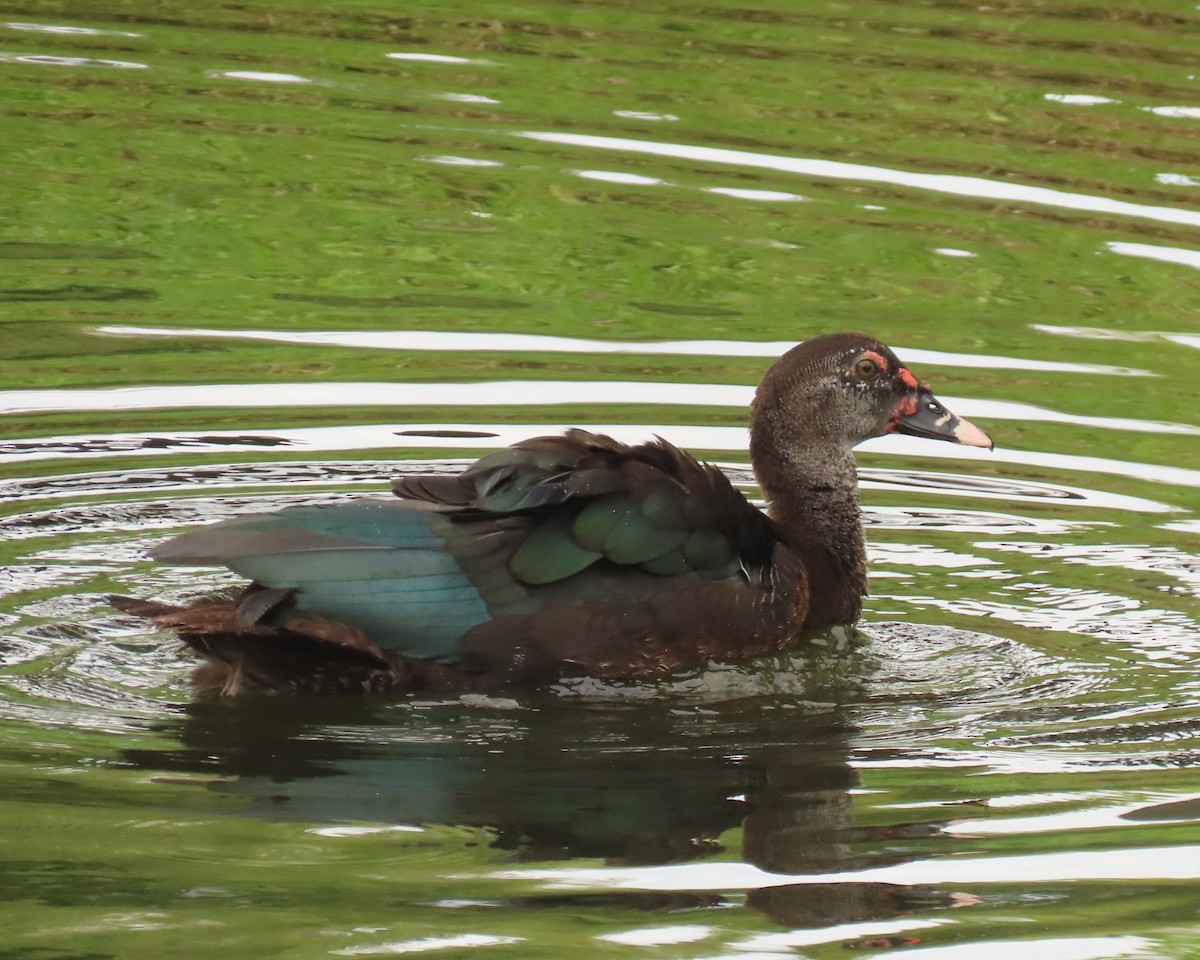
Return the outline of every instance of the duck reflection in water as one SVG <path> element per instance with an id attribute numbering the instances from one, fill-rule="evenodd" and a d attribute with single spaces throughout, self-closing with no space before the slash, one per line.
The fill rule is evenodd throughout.
<path id="1" fill-rule="evenodd" d="M 113 596 L 113 605 L 174 630 L 204 661 L 197 680 L 228 693 L 243 688 L 400 693 L 422 689 L 487 690 L 505 684 L 538 684 L 569 676 L 640 680 L 658 678 L 714 660 L 734 662 L 793 648 L 804 633 L 856 621 L 867 586 L 866 556 L 852 447 L 867 439 L 893 432 L 991 448 L 986 434 L 947 411 L 886 345 L 864 335 L 844 333 L 808 339 L 776 361 L 758 387 L 750 414 L 750 457 L 768 506 L 764 516 L 721 473 L 662 440 L 631 447 L 583 430 L 529 440 L 484 457 L 459 476 L 405 477 L 393 482 L 399 500 L 362 499 L 241 516 L 182 535 L 159 546 L 153 556 L 170 563 L 224 565 L 253 581 L 239 599 L 204 599 L 185 605 Z"/>
<path id="2" fill-rule="evenodd" d="M 779 885 L 749 891 L 748 904 L 783 926 L 806 927 L 888 918 L 900 913 L 970 903 L 962 895 L 920 887 L 874 882 L 822 882 L 821 875 L 889 865 L 912 858 L 895 850 L 906 838 L 936 834 L 938 823 L 854 824 L 851 792 L 859 778 L 848 762 L 853 718 L 845 711 L 766 710 L 754 700 L 693 709 L 676 702 L 651 702 L 616 707 L 557 702 L 548 696 L 502 710 L 458 702 L 400 707 L 375 700 L 261 697 L 196 701 L 161 731 L 180 744 L 176 749 L 126 751 L 125 759 L 142 769 L 211 774 L 211 789 L 240 798 L 245 812 L 268 819 L 322 824 L 445 825 L 486 831 L 490 844 L 522 863 L 602 858 L 611 866 L 639 867 L 701 860 L 720 855 L 728 843 L 740 843 L 742 861 L 781 876 Z M 524 902 L 572 905 L 599 901 L 639 910 L 677 910 L 723 903 L 724 894 L 625 892 L 541 894 Z M 406 833 L 375 842 L 405 843 Z"/>

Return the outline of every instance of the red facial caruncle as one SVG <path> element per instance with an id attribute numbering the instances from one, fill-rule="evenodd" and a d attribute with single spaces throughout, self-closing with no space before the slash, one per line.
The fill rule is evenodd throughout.
<path id="1" fill-rule="evenodd" d="M 896 376 L 911 392 L 904 395 L 900 400 L 890 416 L 886 430 L 890 433 L 894 431 L 900 418 L 914 415 L 918 408 L 918 391 L 923 389 L 928 390 L 928 386 L 919 380 L 905 367 L 900 367 L 896 372 Z"/>

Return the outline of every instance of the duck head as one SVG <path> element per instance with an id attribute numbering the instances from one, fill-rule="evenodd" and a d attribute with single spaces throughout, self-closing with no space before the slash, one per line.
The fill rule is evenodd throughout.
<path id="1" fill-rule="evenodd" d="M 822 448 L 846 451 L 867 439 L 891 433 L 900 433 L 992 449 L 993 443 L 983 431 L 947 410 L 934 396 L 929 386 L 913 374 L 887 346 L 872 338 L 856 333 L 838 333 L 807 340 L 786 353 L 770 368 L 760 384 L 752 406 L 751 429 L 761 442 L 768 435 L 787 460 L 821 455 Z"/>

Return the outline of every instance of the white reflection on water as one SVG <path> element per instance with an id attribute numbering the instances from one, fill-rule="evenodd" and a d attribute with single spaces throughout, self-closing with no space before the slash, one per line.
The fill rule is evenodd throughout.
<path id="1" fill-rule="evenodd" d="M 1156 944 L 1154 940 L 1134 935 L 1114 936 L 997 940 L 905 949 L 902 956 L 919 960 L 1009 960 L 1018 955 L 1024 960 L 1115 960 L 1136 955 L 1143 958 L 1160 955 L 1152 952 Z"/>
<path id="2" fill-rule="evenodd" d="M 678 121 L 680 118 L 676 115 L 668 113 L 658 113 L 645 111 L 623 110 L 615 110 L 612 115 L 628 119 L 641 120 L 655 122 L 669 122 Z"/>
<path id="3" fill-rule="evenodd" d="M 1144 107 L 1137 108 L 1140 110 L 1161 116 L 1176 118 L 1200 119 L 1200 107 L 1190 106 L 1170 106 Z"/>
<path id="4" fill-rule="evenodd" d="M 109 30 L 75 26 L 42 24 L 26 22 L 7 22 L 2 25 L 9 29 L 28 32 L 36 32 L 63 35 L 140 37 L 142 34 L 116 30 Z"/>
<path id="5" fill-rule="evenodd" d="M 1200 269 L 1200 251 L 1131 242 L 1113 241 L 1107 243 L 1106 247 L 1114 253 L 1180 264 Z"/>
<path id="6" fill-rule="evenodd" d="M 593 170 L 571 170 L 566 172 L 572 173 L 580 178 L 626 185 L 634 185 L 649 186 L 667 184 L 663 179 L 624 172 Z"/>
<path id="7" fill-rule="evenodd" d="M 1067 104 L 1088 106 L 1121 102 L 1107 97 L 1093 95 L 1075 94 L 1064 94 L 1048 93 L 1043 96 L 1045 100 Z"/>
<path id="8" fill-rule="evenodd" d="M 380 487 L 391 476 L 457 474 L 473 461 L 465 459 L 427 460 L 279 461 L 136 468 L 0 480 L 0 501 L 29 501 L 157 491 L 187 491 L 269 487 L 304 488 L 297 498 L 313 500 L 332 495 L 313 488 L 331 485 L 371 484 Z M 870 487 L 890 491 L 918 489 L 924 494 L 994 498 L 1039 504 L 1064 500 L 1088 506 L 1159 512 L 1167 508 L 1152 501 L 1018 480 L 994 481 L 981 488 L 970 475 L 907 470 L 894 472 L 889 483 L 887 470 L 859 469 L 859 475 L 876 477 Z M 0 518 L 0 539 L 71 534 L 81 529 L 99 530 L 143 529 L 208 519 L 192 515 L 187 501 L 175 499 L 148 503 L 149 516 L 134 510 L 135 520 L 127 526 L 128 510 L 113 503 L 88 502 L 41 512 L 36 511 Z M 1069 521 L 945 507 L 895 507 L 868 505 L 864 507 L 864 523 L 871 528 L 895 530 L 953 529 L 957 532 L 1006 536 L 1025 534 L 1053 534 L 1111 524 L 1104 521 Z M 733 484 L 744 489 L 754 485 L 752 472 L 747 464 L 717 463 Z"/>
<path id="9" fill-rule="evenodd" d="M 908 918 L 893 920 L 876 920 L 842 924 L 814 929 L 799 929 L 784 932 L 754 935 L 733 945 L 739 958 L 745 956 L 745 951 L 758 950 L 789 950 L 796 947 L 821 945 L 839 940 L 884 937 L 915 930 L 927 930 L 937 927 L 952 925 L 955 921 L 948 918 L 925 919 Z M 772 956 L 795 958 L 796 954 L 789 952 Z M 905 950 L 904 955 L 909 955 L 911 951 Z"/>
<path id="10" fill-rule="evenodd" d="M 96 575 L 109 572 L 111 568 L 104 566 L 87 567 L 79 565 L 68 567 L 45 565 L 14 565 L 5 567 L 0 582 L 0 595 L 59 589 L 86 581 Z"/>
<path id="11" fill-rule="evenodd" d="M 102 456 L 116 453 L 146 455 L 178 453 L 182 448 L 192 452 L 285 446 L 303 448 L 305 452 L 396 448 L 495 449 L 533 436 L 556 434 L 582 424 L 379 424 L 336 427 L 287 429 L 268 434 L 224 433 L 177 433 L 84 435 L 30 438 L 0 443 L 0 463 L 49 459 L 67 456 Z M 988 451 L 919 438 L 894 435 L 869 440 L 857 448 L 862 451 L 920 457 L 981 460 L 1043 467 L 1057 471 L 1070 470 L 1110 474 L 1187 486 L 1200 485 L 1200 471 L 1154 464 L 1018 450 Z M 607 434 L 624 443 L 640 443 L 661 436 L 682 447 L 697 450 L 747 450 L 749 438 L 746 428 L 655 424 L 590 424 L 583 425 L 591 431 Z M 1149 499 L 1076 489 L 1081 495 L 1061 501 L 1067 504 L 1106 505 L 1147 512 L 1169 512 L 1174 508 Z"/>
<path id="12" fill-rule="evenodd" d="M 477 167 L 499 167 L 504 166 L 502 162 L 487 159 L 462 157 L 450 155 L 441 155 L 437 156 L 419 157 L 415 159 L 427 162 L 450 166 Z"/>
<path id="13" fill-rule="evenodd" d="M 1129 814 L 1136 814 L 1145 808 L 1145 801 L 1115 806 L 1059 812 L 1025 817 L 967 819 L 953 822 L 943 827 L 943 832 L 952 835 L 980 836 L 987 835 L 1011 835 L 1037 833 L 1056 833 L 1063 830 L 1128 828 L 1135 829 L 1140 825 L 1160 825 L 1170 823 L 1193 822 L 1198 818 L 1186 815 L 1175 818 L 1165 818 L 1142 822 L 1130 819 Z M 1183 800 L 1194 799 L 1189 796 L 1184 795 L 1173 799 Z"/>
<path id="14" fill-rule="evenodd" d="M 25 54 L 6 52 L 0 52 L 0 62 L 11 62 L 34 65 L 48 65 L 68 67 L 96 67 L 120 69 L 149 69 L 148 65 L 142 63 L 114 60 L 59 56 L 44 54 Z"/>
<path id="15" fill-rule="evenodd" d="M 998 476 L 992 477 L 967 474 L 860 467 L 858 471 L 861 489 L 906 489 L 914 492 L 949 493 L 987 499 L 996 499 L 1035 503 L 1051 500 L 1087 501 L 1097 492 L 1092 489 L 1031 481 L 1023 478 Z M 1128 509 L 1165 513 L 1171 509 L 1153 501 L 1143 501 L 1138 498 L 1119 497 L 1115 500 L 1108 499 L 1115 495 L 1103 495 L 1113 507 L 1119 502 Z M 967 514 L 963 514 L 955 524 L 963 529 L 976 525 Z M 723 468 L 735 465 L 722 464 Z M 747 477 L 751 476 L 747 467 Z"/>
<path id="16" fill-rule="evenodd" d="M 989 809 L 1001 809 L 1017 807 L 1040 806 L 1056 804 L 1079 803 L 1086 800 L 1112 800 L 1118 795 L 1117 791 L 1083 790 L 1042 793 L 997 795 L 988 797 L 986 802 Z M 945 809 L 948 801 L 940 799 L 910 802 L 880 803 L 879 809 L 896 810 Z"/>
<path id="17" fill-rule="evenodd" d="M 290 74 L 255 71 L 223 71 L 217 70 L 209 72 L 205 75 L 215 79 L 220 78 L 242 80 L 254 82 L 304 84 L 313 83 L 311 79 L 296 75 Z"/>
<path id="18" fill-rule="evenodd" d="M 1095 327 L 1031 324 L 1029 328 L 1045 333 L 1081 339 L 1108 340 L 1128 342 L 1151 343 L 1164 340 L 1186 346 L 1200 348 L 1200 335 L 1196 334 L 1164 331 L 1127 331 Z"/>
<path id="19" fill-rule="evenodd" d="M 811 177 L 879 182 L 942 193 L 978 198 L 1059 207 L 1083 211 L 1138 217 L 1163 222 L 1200 226 L 1200 211 L 1148 205 L 1009 182 L 964 176 L 920 173 L 821 159 L 792 157 L 729 149 L 569 133 L 527 131 L 514 134 L 528 139 L 577 147 L 619 151 L 677 158 L 714 164 L 727 164 L 768 169 Z"/>
<path id="20" fill-rule="evenodd" d="M 482 95 L 463 93 L 445 92 L 447 93 L 437 94 L 435 98 L 452 102 L 476 104 L 499 104 L 501 101 Z"/>
<path id="21" fill-rule="evenodd" d="M 458 950 L 483 946 L 502 945 L 521 942 L 526 938 L 520 937 L 465 933 L 442 937 L 433 937 L 349 947 L 331 950 L 330 954 L 340 956 L 375 956 L 425 952 L 437 950 L 450 949 Z"/>
<path id="22" fill-rule="evenodd" d="M 648 381 L 537 381 L 488 381 L 469 383 L 354 382 L 325 382 L 261 384 L 202 384 L 84 389 L 0 391 L 0 413 L 8 414 L 74 410 L 134 410 L 180 408 L 336 406 L 356 405 L 433 406 L 550 406 L 564 404 L 606 405 L 611 404 L 750 407 L 756 388 L 737 384 L 671 383 Z M 1125 418 L 1078 416 L 1018 402 L 942 396 L 944 403 L 963 417 L 1061 423 L 1096 428 L 1167 434 L 1200 435 L 1200 426 Z"/>
<path id="23" fill-rule="evenodd" d="M 962 258 L 976 258 L 978 254 L 965 250 L 954 248 L 935 248 L 933 252 L 944 256 Z"/>
<path id="24" fill-rule="evenodd" d="M 466 58 L 458 56 L 436 54 L 420 52 L 394 52 L 386 54 L 386 57 L 392 60 L 452 64 L 496 65 L 490 61 Z"/>
<path id="25" fill-rule="evenodd" d="M 864 509 L 864 523 L 872 529 L 952 529 L 957 533 L 1004 535 L 1011 533 L 1034 533 L 1040 535 L 1058 535 L 1092 527 L 1113 525 L 1102 521 L 1071 521 L 1032 516 L 1026 517 L 987 511 L 961 510 L 927 507 L 897 507 L 866 505 Z M 1039 502 L 1045 498 L 1020 495 L 1020 485 L 1014 484 L 1007 495 L 999 490 L 990 493 L 990 497 L 1027 502 Z M 942 495 L 978 496 L 959 484 L 943 488 L 925 487 L 921 492 Z M 862 478 L 867 471 L 859 470 L 860 488 L 895 490 L 902 488 L 901 484 L 882 482 L 864 483 Z M 1088 506 L 1102 506 L 1091 501 Z"/>
<path id="26" fill-rule="evenodd" d="M 166 328 L 114 325 L 96 327 L 96 333 L 115 336 L 158 337 L 199 337 L 253 340 L 375 349 L 455 351 L 493 351 L 551 353 L 587 353 L 777 358 L 797 344 L 793 341 L 752 341 L 712 340 L 625 342 L 526 334 L 482 333 L 412 330 L 386 331 L 284 331 L 196 328 Z M 1131 376 L 1153 376 L 1148 371 L 1116 366 L 1062 362 L 894 347 L 894 351 L 907 363 L 923 365 Z M 435 162 L 486 163 L 462 158 L 427 158 Z"/>
<path id="27" fill-rule="evenodd" d="M 718 187 L 703 188 L 705 192 L 726 196 L 737 199 L 766 202 L 789 202 L 804 201 L 808 198 L 792 193 L 780 191 L 754 189 Z"/>
<path id="28" fill-rule="evenodd" d="M 698 942 L 711 936 L 717 931 L 715 927 L 696 925 L 676 925 L 635 929 L 616 933 L 599 935 L 597 939 L 634 946 L 655 946 Z"/>
<path id="29" fill-rule="evenodd" d="M 1136 649 L 1149 661 L 1169 661 L 1191 664 L 1200 650 L 1200 623 L 1180 611 L 1144 606 L 1134 598 L 1083 588 L 1055 587 L 1033 582 L 1017 582 L 1005 586 L 986 599 L 962 597 L 949 600 L 932 596 L 877 594 L 875 599 L 905 603 L 918 610 L 931 608 L 955 614 L 995 620 L 1033 629 L 1064 632 L 1107 640 L 1127 649 Z M 1012 602 L 998 598 L 1005 594 L 1012 596 Z"/>
<path id="30" fill-rule="evenodd" d="M 556 889 L 585 888 L 674 891 L 758 889 L 789 884 L 886 883 L 919 885 L 1054 882 L 1090 880 L 1200 880 L 1200 845 L 1021 855 L 1004 857 L 944 857 L 859 870 L 808 874 L 774 874 L 748 864 L 732 862 L 698 863 L 648 867 L 573 868 L 494 871 L 489 878 L 524 881 L 539 880 Z"/>
<path id="31" fill-rule="evenodd" d="M 895 563 L 908 567 L 929 567 L 958 570 L 962 568 L 999 565 L 999 561 L 956 552 L 925 544 L 907 543 L 888 543 L 884 544 L 872 544 L 869 549 L 869 560 L 872 565 L 883 563 Z"/>
<path id="32" fill-rule="evenodd" d="M 1195 595 L 1200 596 L 1200 556 L 1191 554 L 1172 548 L 1133 544 L 1111 544 L 1081 545 L 1063 544 L 1053 545 L 1035 542 L 989 543 L 992 549 L 1061 559 L 1066 562 L 1096 567 L 1119 567 L 1133 571 L 1156 573 L 1179 580 Z"/>

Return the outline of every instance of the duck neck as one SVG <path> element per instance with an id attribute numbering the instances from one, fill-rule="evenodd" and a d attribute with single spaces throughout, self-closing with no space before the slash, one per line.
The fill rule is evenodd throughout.
<path id="1" fill-rule="evenodd" d="M 776 445 L 758 442 L 752 432 L 751 455 L 760 486 L 767 501 L 767 514 L 776 526 L 782 540 L 801 559 L 808 579 L 810 603 L 804 629 L 816 629 L 855 621 L 861 610 L 861 601 L 867 590 L 866 550 L 858 501 L 856 465 L 851 451 L 840 446 Z"/>

